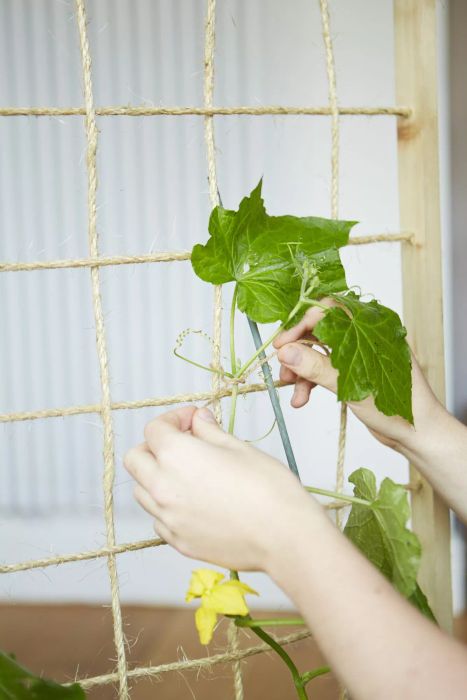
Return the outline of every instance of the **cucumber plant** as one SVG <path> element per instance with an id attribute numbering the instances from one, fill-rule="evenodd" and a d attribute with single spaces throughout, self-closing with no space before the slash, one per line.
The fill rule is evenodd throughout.
<path id="1" fill-rule="evenodd" d="M 18 663 L 15 658 L 0 651 L 0 697 L 5 700 L 85 700 L 85 693 L 77 683 L 62 685 L 35 675 Z"/>
<path id="2" fill-rule="evenodd" d="M 339 250 L 348 243 L 350 231 L 356 222 L 313 217 L 271 216 L 265 210 L 261 180 L 250 194 L 241 201 L 238 210 L 228 210 L 221 205 L 214 207 L 209 220 L 209 238 L 206 243 L 194 245 L 191 257 L 192 267 L 198 277 L 213 285 L 234 284 L 230 317 L 230 371 L 203 366 L 211 371 L 223 374 L 232 384 L 229 432 L 234 432 L 238 383 L 246 378 L 258 361 L 266 367 L 264 353 L 281 331 L 298 323 L 308 309 L 314 306 L 322 309 L 323 317 L 314 328 L 314 337 L 329 350 L 331 363 L 338 371 L 337 399 L 347 402 L 360 401 L 371 395 L 378 410 L 389 416 L 397 415 L 413 424 L 410 350 L 406 340 L 406 331 L 397 313 L 375 300 L 365 301 L 353 289 L 349 289 Z M 419 540 L 407 527 L 410 511 L 406 488 L 386 477 L 377 490 L 375 475 L 369 469 L 358 469 L 348 479 L 354 486 L 353 496 L 308 486 L 304 487 L 310 492 L 347 502 L 351 507 L 344 533 L 393 584 L 396 589 L 430 618 L 434 619 L 427 600 L 417 582 L 421 551 Z M 330 670 L 326 667 L 300 674 L 291 658 L 263 628 L 276 624 L 283 624 L 285 620 L 255 620 L 248 614 L 234 616 L 237 625 L 250 628 L 279 654 L 291 672 L 298 697 L 307 698 L 306 685 L 314 678 Z M 248 317 L 250 324 L 279 322 L 276 330 L 244 363 L 238 362 L 235 351 L 235 321 L 237 309 Z M 322 303 L 325 296 L 334 300 L 332 307 Z M 294 618 L 288 624 L 304 624 L 302 620 Z M 238 572 L 231 572 L 231 578 L 238 579 Z"/>

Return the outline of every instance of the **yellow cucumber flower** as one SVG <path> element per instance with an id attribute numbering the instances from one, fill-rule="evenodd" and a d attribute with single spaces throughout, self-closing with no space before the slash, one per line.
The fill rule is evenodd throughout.
<path id="1" fill-rule="evenodd" d="M 195 598 L 201 598 L 201 605 L 195 613 L 195 621 L 201 644 L 207 644 L 211 641 L 218 614 L 246 616 L 249 612 L 244 597 L 248 593 L 258 595 L 257 592 L 244 583 L 237 580 L 222 581 L 225 577 L 222 573 L 208 569 L 198 569 L 193 571 L 185 601 L 189 602 Z"/>

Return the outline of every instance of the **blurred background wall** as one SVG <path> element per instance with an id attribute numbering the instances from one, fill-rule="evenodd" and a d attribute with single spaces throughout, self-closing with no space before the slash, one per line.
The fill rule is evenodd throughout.
<path id="1" fill-rule="evenodd" d="M 186 249 L 206 239 L 209 205 L 202 117 L 99 117 L 99 153 L 98 228 L 102 255 L 142 254 L 167 249 Z M 7 562 L 96 548 L 105 543 L 102 498 L 101 424 L 93 414 L 0 425 L 0 559 Z M 88 269 L 5 273 L 0 276 L 0 413 L 98 402 L 100 397 Z M 0 118 L 0 260 L 29 261 L 87 256 L 85 144 L 83 117 Z M 210 332 L 212 291 L 192 274 L 189 262 L 102 268 L 102 290 L 108 335 L 113 401 L 130 400 L 208 389 L 209 377 L 172 356 L 177 334 L 189 327 Z M 202 105 L 204 0 L 88 0 L 95 105 Z M 218 4 L 215 105 L 327 105 L 327 84 L 318 1 L 225 0 Z M 215 118 L 220 191 L 225 205 L 234 209 L 263 175 L 266 206 L 271 213 L 330 216 L 330 120 L 326 117 L 271 117 L 231 116 Z M 0 105 L 82 106 L 81 70 L 73 3 L 62 0 L 0 0 Z M 395 118 L 341 117 L 340 217 L 358 220 L 357 234 L 399 231 Z M 340 104 L 348 106 L 394 105 L 392 0 L 334 0 L 330 5 Z M 310 405 L 298 412 L 288 407 L 289 389 L 280 392 L 303 480 L 332 489 L 337 447 L 338 407 L 334 397 L 318 388 Z M 465 371 L 454 351 L 459 347 L 452 320 L 452 274 L 464 280 L 462 264 L 451 265 L 450 255 L 456 250 L 451 208 L 450 162 L 449 44 L 446 1 L 440 9 L 440 75 L 443 214 L 445 244 L 448 386 L 450 406 L 464 406 L 459 380 Z M 110 596 L 104 559 L 0 577 L 0 600 L 105 601 Z M 122 599 L 127 602 L 181 605 L 192 563 L 165 547 L 119 556 Z M 117 538 L 120 543 L 152 536 L 152 522 L 132 501 L 132 486 L 120 463 L 125 450 L 142 439 L 143 426 L 159 409 L 115 411 L 117 474 L 115 489 Z M 400 250 L 397 244 L 381 244 L 344 250 L 349 282 L 401 312 Z M 351 416 L 345 472 L 364 466 L 403 482 L 408 478 L 403 460 L 378 444 Z M 240 400 L 237 432 L 242 438 L 257 439 L 271 428 L 272 414 L 264 395 Z M 262 575 L 249 576 L 262 595 L 257 604 L 270 607 L 288 606 L 284 596 Z M 462 609 L 464 560 L 459 536 L 454 537 L 455 608 Z M 243 317 L 238 317 L 238 353 L 247 358 L 253 349 Z M 195 337 L 186 344 L 187 353 L 199 360 L 209 360 L 209 344 Z M 282 459 L 280 440 L 274 431 L 259 446 Z"/>

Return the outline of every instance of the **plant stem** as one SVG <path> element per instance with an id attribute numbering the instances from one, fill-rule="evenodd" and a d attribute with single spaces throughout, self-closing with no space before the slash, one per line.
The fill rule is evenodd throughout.
<path id="1" fill-rule="evenodd" d="M 235 376 L 238 378 L 242 376 L 246 371 L 269 345 L 273 342 L 276 337 L 284 330 L 285 324 L 281 324 L 268 339 L 264 342 L 241 368 L 236 372 Z"/>
<path id="2" fill-rule="evenodd" d="M 229 417 L 228 433 L 233 435 L 234 431 L 236 414 L 236 405 L 238 393 L 238 386 L 239 385 L 235 384 L 232 389 L 231 400 L 231 405 Z"/>
<path id="3" fill-rule="evenodd" d="M 275 387 L 270 368 L 266 360 L 261 366 L 262 371 L 277 422 L 288 464 L 291 471 L 300 479 L 297 465 L 291 444 L 284 418 L 280 404 L 278 394 Z M 264 351 L 262 348 L 261 338 L 257 324 L 248 317 L 248 321 L 255 345 L 258 349 L 258 355 L 261 360 L 266 358 Z"/>
<path id="4" fill-rule="evenodd" d="M 259 442 L 263 440 L 269 436 L 275 427 L 277 422 L 275 418 L 273 422 L 269 429 L 265 434 L 258 438 L 250 439 L 252 440 L 245 439 L 244 442 L 252 444 L 253 443 Z"/>
<path id="5" fill-rule="evenodd" d="M 249 627 L 257 636 L 268 644 L 281 658 L 289 669 L 292 675 L 298 698 L 304 700 L 308 698 L 304 685 L 314 678 L 329 671 L 329 667 L 322 667 L 306 673 L 302 676 L 286 651 L 269 635 L 263 630 L 261 626 L 305 625 L 304 619 L 298 618 L 289 618 L 258 620 L 254 620 L 249 616 L 235 618 L 235 624 L 239 627 Z M 232 299 L 230 318 L 230 348 L 231 370 L 230 378 L 240 378 L 254 362 L 258 358 L 266 360 L 265 350 L 284 329 L 287 324 L 298 312 L 304 305 L 311 306 L 315 305 L 324 309 L 328 308 L 316 301 L 305 300 L 301 298 L 290 314 L 286 322 L 280 325 L 268 339 L 263 343 L 256 323 L 248 318 L 250 327 L 256 347 L 256 351 L 244 365 L 238 369 L 235 350 L 235 315 L 237 299 L 237 286 L 235 286 Z M 290 470 L 299 478 L 299 474 L 282 411 L 269 366 L 267 362 L 263 362 L 261 366 L 278 425 Z M 235 426 L 236 406 L 238 394 L 238 385 L 234 384 L 231 396 L 231 405 L 228 432 L 233 435 Z M 351 497 L 347 497 L 311 487 L 306 487 L 309 491 L 369 506 L 369 502 Z M 239 580 L 238 571 L 230 570 L 230 579 Z"/>
<path id="6" fill-rule="evenodd" d="M 216 369 L 196 362 L 196 361 L 192 360 L 181 354 L 176 350 L 174 350 L 174 355 L 179 358 L 187 362 L 192 365 L 202 369 L 209 372 L 223 376 L 226 376 L 233 379 L 233 375 L 229 372 L 220 369 Z"/>
<path id="7" fill-rule="evenodd" d="M 317 677 L 325 674 L 331 672 L 331 668 L 328 666 L 323 666 L 302 674 L 301 678 L 304 685 L 310 681 Z"/>
<path id="8" fill-rule="evenodd" d="M 324 310 L 328 310 L 328 307 L 316 300 L 304 298 L 300 298 L 294 308 L 293 308 L 285 322 L 280 325 L 274 332 L 256 351 L 245 364 L 241 366 L 235 374 L 235 377 L 240 378 L 260 355 L 275 339 L 285 328 L 287 325 L 293 318 L 304 306 L 308 307 L 315 306 Z"/>
<path id="9" fill-rule="evenodd" d="M 303 303 L 300 299 L 294 308 L 290 313 L 286 321 L 280 325 L 268 339 L 258 347 L 256 351 L 242 367 L 236 372 L 235 376 L 240 378 L 253 363 L 264 351 L 284 329 L 286 325 L 300 309 Z"/>
<path id="10" fill-rule="evenodd" d="M 235 316 L 237 297 L 237 285 L 235 285 L 232 299 L 230 317 L 230 349 L 231 371 L 231 376 L 234 377 L 237 369 L 237 363 L 235 349 Z M 236 412 L 236 406 L 238 394 L 238 384 L 235 383 L 232 388 L 230 413 L 229 418 L 228 433 L 233 434 L 234 433 Z"/>
<path id="11" fill-rule="evenodd" d="M 232 375 L 236 376 L 235 375 L 237 367 L 237 362 L 235 348 L 235 315 L 237 299 L 237 285 L 235 285 L 231 304 L 230 319 L 230 351 L 231 369 Z"/>
<path id="12" fill-rule="evenodd" d="M 304 683 L 300 674 L 297 668 L 288 654 L 274 639 L 260 628 L 252 627 L 252 631 L 261 639 L 267 643 L 282 659 L 289 669 L 293 678 L 298 697 L 301 700 L 308 700 L 308 696 L 304 687 Z"/>
<path id="13" fill-rule="evenodd" d="M 291 671 L 296 689 L 300 700 L 307 700 L 307 695 L 304 689 L 300 675 L 295 665 L 289 656 L 275 640 L 258 627 L 253 627 L 253 631 L 275 651 L 283 660 Z M 237 363 L 235 351 L 235 316 L 237 296 L 237 287 L 235 287 L 232 300 L 230 316 L 230 351 L 231 369 L 233 377 L 240 376 L 254 361 L 259 354 L 258 350 L 253 358 L 251 358 L 247 364 L 237 372 Z M 231 407 L 230 412 L 228 433 L 234 434 L 236 408 L 236 404 L 238 392 L 238 385 L 234 384 L 231 397 Z M 239 576 L 237 571 L 231 569 L 230 574 L 231 580 L 239 580 Z M 247 618 L 236 618 L 235 623 L 239 626 L 246 626 L 238 623 L 252 618 L 248 616 Z M 279 329 L 266 345 L 271 343 L 275 336 L 279 333 L 281 329 Z"/>
<path id="14" fill-rule="evenodd" d="M 318 488 L 310 486 L 303 487 L 309 492 L 314 494 L 326 496 L 337 500 L 341 500 L 349 503 L 350 504 L 354 504 L 371 507 L 373 503 L 367 500 L 328 490 Z"/>
<path id="15" fill-rule="evenodd" d="M 285 626 L 306 625 L 306 622 L 301 618 L 286 618 L 264 619 L 254 619 L 237 617 L 235 622 L 238 627 L 247 627 L 252 628 L 274 626 Z"/>
<path id="16" fill-rule="evenodd" d="M 235 339 L 235 316 L 237 293 L 237 286 L 235 286 L 232 299 L 230 318 L 230 326 L 229 330 L 230 334 L 230 355 L 232 375 L 234 377 L 236 370 Z M 232 436 L 234 434 L 236 410 L 236 405 L 238 393 L 238 384 L 234 384 L 231 397 L 228 431 Z M 230 580 L 239 580 L 239 576 L 237 570 L 230 570 Z"/>
<path id="17" fill-rule="evenodd" d="M 311 307 L 311 306 L 315 306 L 322 309 L 323 310 L 328 311 L 330 307 L 316 300 L 306 298 L 302 300 L 302 304 L 300 305 L 305 305 Z"/>

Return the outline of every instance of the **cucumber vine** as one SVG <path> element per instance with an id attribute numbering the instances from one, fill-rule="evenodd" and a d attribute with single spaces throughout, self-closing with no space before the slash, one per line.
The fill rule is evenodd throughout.
<path id="1" fill-rule="evenodd" d="M 365 301 L 348 287 L 339 249 L 348 244 L 349 234 L 356 222 L 311 217 L 271 216 L 267 214 L 261 194 L 261 181 L 250 194 L 242 200 L 237 210 L 229 210 L 220 205 L 214 208 L 210 217 L 208 242 L 194 246 L 191 258 L 193 270 L 201 279 L 214 285 L 234 283 L 230 315 L 230 372 L 193 363 L 200 367 L 221 373 L 232 386 L 228 432 L 234 434 L 239 383 L 245 381 L 257 362 L 261 365 L 275 409 L 277 423 L 281 429 L 281 415 L 274 400 L 274 389 L 264 353 L 281 331 L 298 323 L 308 309 L 315 306 L 323 310 L 323 317 L 314 328 L 314 338 L 328 349 L 332 365 L 338 370 L 337 398 L 341 401 L 359 401 L 371 395 L 378 410 L 389 416 L 397 415 L 412 423 L 411 353 L 405 338 L 406 332 L 397 314 L 375 300 Z M 384 479 L 378 491 L 374 474 L 367 469 L 358 469 L 348 479 L 354 486 L 354 496 L 307 486 L 309 492 L 342 501 L 352 507 L 344 533 L 391 582 L 394 586 L 428 617 L 434 619 L 427 600 L 417 583 L 421 549 L 418 539 L 407 527 L 410 511 L 406 489 L 388 478 Z M 307 698 L 306 685 L 314 678 L 330 670 L 327 666 L 300 674 L 288 653 L 262 628 L 271 626 L 305 624 L 301 618 L 255 620 L 249 615 L 234 615 L 236 626 L 248 627 L 280 656 L 290 670 L 298 698 Z M 242 364 L 238 361 L 235 350 L 235 322 L 237 309 L 246 314 L 255 339 L 256 351 Z M 279 326 L 265 342 L 260 342 L 256 324 L 278 322 Z M 281 435 L 291 469 L 298 474 L 284 423 Z M 332 306 L 322 302 L 324 297 L 331 298 Z M 231 579 L 238 580 L 238 572 L 231 572 Z"/>

